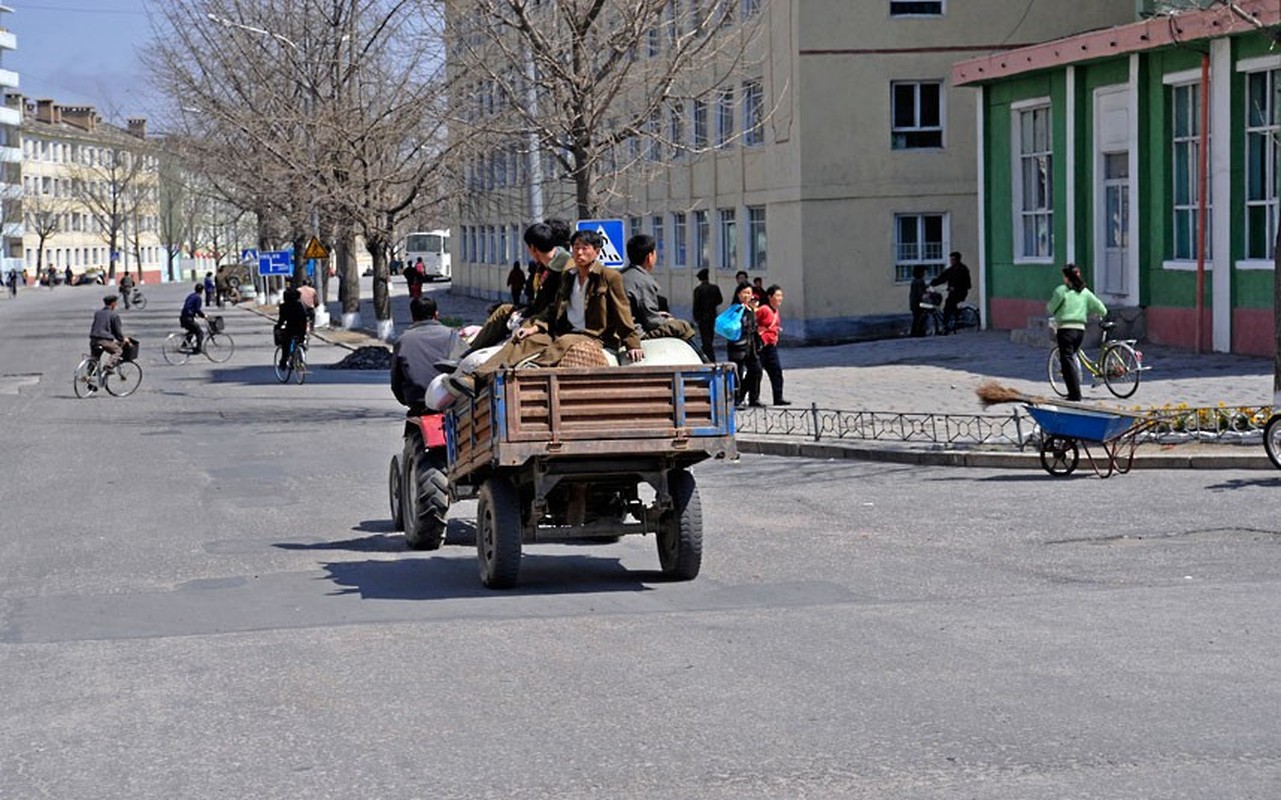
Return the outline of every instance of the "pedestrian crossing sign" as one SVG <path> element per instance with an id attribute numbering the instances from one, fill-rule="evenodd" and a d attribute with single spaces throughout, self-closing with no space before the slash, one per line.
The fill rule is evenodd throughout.
<path id="1" fill-rule="evenodd" d="M 599 259 L 604 265 L 616 268 L 620 268 L 626 265 L 624 225 L 622 219 L 601 219 L 599 220 L 578 220 L 577 225 L 577 230 L 592 230 L 598 232 L 604 239 Z"/>

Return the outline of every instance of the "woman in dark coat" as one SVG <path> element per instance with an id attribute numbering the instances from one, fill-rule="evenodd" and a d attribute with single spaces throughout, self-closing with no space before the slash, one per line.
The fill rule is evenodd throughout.
<path id="1" fill-rule="evenodd" d="M 762 406 L 759 395 L 762 375 L 762 366 L 759 358 L 760 342 L 755 311 L 756 302 L 753 287 L 747 283 L 740 283 L 736 291 L 736 301 L 742 305 L 742 331 L 739 339 L 729 342 L 727 348 L 727 355 L 730 361 L 736 365 L 738 378 L 735 401 L 737 406 L 741 408 L 748 406 L 758 407 Z"/>

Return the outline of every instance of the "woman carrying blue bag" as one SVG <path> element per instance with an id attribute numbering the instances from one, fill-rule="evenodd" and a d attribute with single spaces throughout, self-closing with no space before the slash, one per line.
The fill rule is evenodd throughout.
<path id="1" fill-rule="evenodd" d="M 728 340 L 727 353 L 728 359 L 736 365 L 737 381 L 735 402 L 739 408 L 764 406 L 759 399 L 762 371 L 759 355 L 761 344 L 759 337 L 755 312 L 756 301 L 752 286 L 747 283 L 740 283 L 736 291 L 736 302 L 716 319 L 716 332 Z M 739 327 L 736 336 L 730 337 L 735 332 L 731 324 L 734 310 L 737 310 Z M 727 318 L 723 325 L 722 318 Z"/>

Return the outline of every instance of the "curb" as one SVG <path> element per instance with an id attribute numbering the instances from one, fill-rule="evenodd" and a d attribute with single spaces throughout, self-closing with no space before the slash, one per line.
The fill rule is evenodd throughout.
<path id="1" fill-rule="evenodd" d="M 357 332 L 365 336 L 368 340 L 367 344 L 359 345 L 337 340 L 325 335 L 326 331 L 330 330 L 333 326 L 329 326 L 323 329 L 312 329 L 312 336 L 328 344 L 346 349 L 352 353 L 363 346 L 385 346 L 385 343 L 377 339 L 373 332 L 362 329 L 356 329 Z M 249 312 L 274 323 L 272 317 L 256 306 L 246 307 Z"/>
<path id="2" fill-rule="evenodd" d="M 739 436 L 737 440 L 738 451 L 753 454 L 820 459 L 844 459 L 915 465 L 1022 469 L 1042 470 L 1039 455 L 1033 452 L 1009 452 L 914 449 L 788 441 L 769 441 Z M 1273 470 L 1272 464 L 1260 446 L 1258 454 L 1234 453 L 1182 453 L 1172 452 L 1150 453 L 1136 452 L 1132 469 Z M 1089 463 L 1083 452 L 1078 472 L 1090 473 Z"/>

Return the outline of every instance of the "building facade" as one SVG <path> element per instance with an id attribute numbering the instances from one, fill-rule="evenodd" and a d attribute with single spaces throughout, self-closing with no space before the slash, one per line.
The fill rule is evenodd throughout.
<path id="1" fill-rule="evenodd" d="M 54 268 L 61 275 L 69 268 L 76 277 L 90 270 L 107 275 L 114 260 L 117 278 L 127 271 L 147 282 L 160 282 L 166 261 L 158 226 L 158 160 L 147 142 L 145 119 L 129 119 L 124 129 L 103 121 L 92 106 L 62 106 L 49 99 L 24 101 L 21 128 L 21 178 L 23 220 L 22 263 L 30 276 Z M 114 253 L 109 238 L 113 227 L 117 233 Z"/>
<path id="2" fill-rule="evenodd" d="M 951 82 L 976 90 L 980 121 L 978 151 L 982 201 L 981 286 L 993 326 L 1023 328 L 1029 316 L 1044 316 L 1044 302 L 1062 279 L 1058 269 L 1066 262 L 1078 263 L 1094 291 L 1152 342 L 1257 355 L 1274 353 L 1274 246 L 1278 225 L 1278 170 L 1281 159 L 1281 57 L 1274 47 L 1281 11 L 1276 2 L 1240 0 L 1203 9 L 1162 8 L 1149 19 L 956 64 Z"/>
<path id="3" fill-rule="evenodd" d="M 1111 0 L 1086 0 L 1070 4 L 1034 3 L 1020 18 L 1004 0 L 849 2 L 845 0 L 733 0 L 737 23 L 759 14 L 764 33 L 734 75 L 708 96 L 665 109 L 631 154 L 639 166 L 613 188 L 607 215 L 625 219 L 628 233 L 649 232 L 659 241 L 660 259 L 655 274 L 677 313 L 687 312 L 697 270 L 706 266 L 725 290 L 739 269 L 785 289 L 784 336 L 794 341 L 846 340 L 899 334 L 908 328 L 908 283 L 917 264 L 937 274 L 953 249 L 974 260 L 978 239 L 975 105 L 969 91 L 953 85 L 951 65 L 968 54 L 998 52 L 1070 33 L 1134 20 L 1135 6 Z M 454 217 L 456 287 L 479 295 L 502 297 L 510 264 L 525 257 L 518 233 L 529 220 L 528 204 L 468 202 Z M 506 192 L 530 177 L 506 167 L 495 177 L 492 159 L 466 189 L 469 196 Z M 575 216 L 563 193 L 550 192 L 544 215 Z M 691 147 L 682 151 L 655 143 L 678 138 Z"/>
<path id="4" fill-rule="evenodd" d="M 13 9 L 0 4 L 0 227 L 0 274 L 7 275 L 11 269 L 21 271 L 23 224 L 21 206 L 21 148 L 20 144 L 21 108 L 21 97 L 18 93 L 19 74 L 5 67 L 10 58 L 7 54 L 17 49 L 16 36 L 8 28 L 8 16 Z"/>

